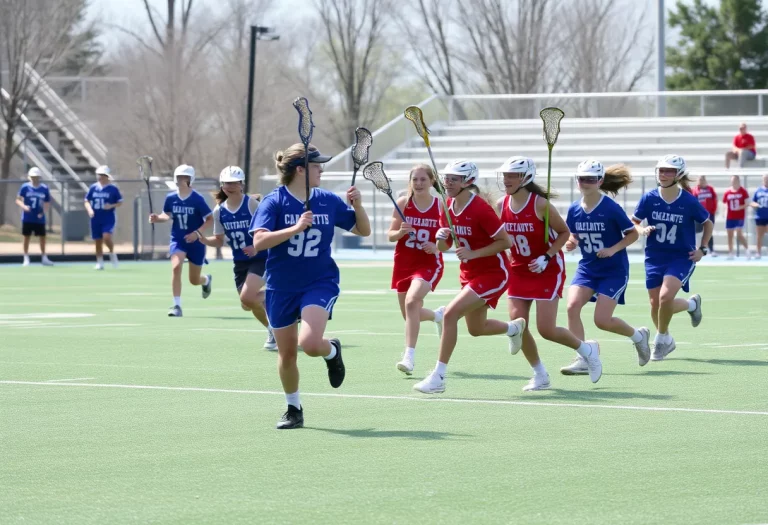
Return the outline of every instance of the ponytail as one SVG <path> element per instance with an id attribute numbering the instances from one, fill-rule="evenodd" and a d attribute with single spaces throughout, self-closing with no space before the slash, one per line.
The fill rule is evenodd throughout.
<path id="1" fill-rule="evenodd" d="M 556 198 L 559 196 L 556 192 L 552 191 L 548 193 L 544 188 L 533 182 L 529 182 L 529 183 L 522 187 L 527 190 L 531 193 L 540 197 L 547 199 L 547 200 Z"/>
<path id="2" fill-rule="evenodd" d="M 691 190 L 691 180 L 686 172 L 678 181 L 678 183 L 682 188 L 684 190 L 689 193 L 693 192 Z"/>
<path id="3" fill-rule="evenodd" d="M 600 189 L 603 193 L 609 194 L 614 197 L 616 197 L 621 189 L 631 184 L 633 180 L 628 167 L 623 164 L 615 164 L 606 168 L 603 180 Z"/>
<path id="4" fill-rule="evenodd" d="M 223 203 L 227 200 L 227 196 L 223 189 L 223 188 L 220 187 L 217 191 L 211 193 L 217 203 L 217 204 L 221 205 Z"/>

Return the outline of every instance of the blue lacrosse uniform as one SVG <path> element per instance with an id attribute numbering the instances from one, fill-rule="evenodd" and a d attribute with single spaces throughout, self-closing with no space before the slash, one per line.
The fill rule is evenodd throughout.
<path id="1" fill-rule="evenodd" d="M 108 209 L 103 209 L 106 204 L 116 204 L 123 201 L 122 195 L 116 186 L 109 184 L 103 187 L 98 183 L 94 183 L 89 189 L 84 199 L 89 202 L 94 214 L 90 220 L 91 236 L 93 240 L 102 239 L 103 234 L 113 234 L 116 224 L 116 214 L 114 208 Z"/>
<path id="2" fill-rule="evenodd" d="M 629 263 L 626 249 L 621 250 L 609 258 L 599 258 L 596 253 L 605 248 L 609 248 L 620 242 L 626 234 L 634 229 L 634 225 L 621 206 L 612 199 L 604 195 L 592 211 L 588 212 L 582 207 L 581 201 L 574 202 L 569 208 L 566 221 L 571 233 L 577 237 L 582 256 L 571 284 L 591 289 L 596 292 L 590 301 L 596 301 L 598 295 L 607 296 L 621 304 L 625 304 L 624 295 L 629 279 Z"/>
<path id="3" fill-rule="evenodd" d="M 260 276 L 264 275 L 268 250 L 264 250 L 256 253 L 253 257 L 249 257 L 243 250 L 246 246 L 253 246 L 253 235 L 249 232 L 254 213 L 259 204 L 258 200 L 245 195 L 238 209 L 230 212 L 226 201 L 215 208 L 213 212 L 214 216 L 214 235 L 224 235 L 228 244 L 232 251 L 234 263 L 234 277 L 236 288 L 239 292 L 245 283 L 248 274 L 252 273 Z"/>
<path id="4" fill-rule="evenodd" d="M 314 187 L 311 191 L 310 207 L 314 215 L 313 226 L 295 235 L 286 241 L 269 249 L 266 266 L 266 296 L 265 305 L 271 326 L 278 329 L 292 325 L 300 318 L 301 312 L 306 306 L 315 305 L 325 308 L 331 317 L 334 304 L 339 294 L 339 270 L 331 255 L 331 247 L 335 226 L 349 231 L 356 225 L 355 211 L 333 192 Z M 286 187 L 282 186 L 266 196 L 253 218 L 250 229 L 251 233 L 259 231 L 278 231 L 288 228 L 297 223 L 304 210 L 304 203 L 289 192 Z"/>
<path id="5" fill-rule="evenodd" d="M 163 211 L 172 218 L 172 226 L 169 253 L 184 252 L 190 263 L 201 266 L 207 262 L 205 258 L 206 248 L 204 244 L 197 239 L 189 243 L 183 239 L 186 235 L 197 230 L 204 224 L 205 220 L 212 212 L 202 195 L 193 189 L 190 194 L 185 198 L 180 197 L 178 191 L 169 192 L 164 201 Z"/>
<path id="6" fill-rule="evenodd" d="M 21 223 L 34 224 L 40 224 L 44 225 L 46 221 L 44 210 L 43 203 L 51 200 L 49 188 L 44 184 L 35 187 L 29 182 L 22 184 L 17 196 L 22 198 L 25 205 L 31 208 L 30 212 L 22 211 Z"/>
<path id="7" fill-rule="evenodd" d="M 755 218 L 757 226 L 768 226 L 768 188 L 762 186 L 756 190 L 753 196 L 753 202 L 757 203 L 759 207 L 756 210 L 756 216 Z"/>
<path id="8" fill-rule="evenodd" d="M 695 269 L 695 263 L 689 259 L 689 253 L 697 248 L 695 235 L 696 223 L 703 223 L 709 220 L 709 214 L 696 197 L 686 191 L 680 189 L 677 197 L 669 203 L 663 200 L 657 187 L 643 195 L 637 205 L 634 216 L 638 221 L 647 220 L 649 226 L 656 227 L 647 238 L 645 252 L 646 288 L 651 289 L 660 287 L 666 274 L 679 278 L 686 293 L 689 289 L 689 281 Z"/>

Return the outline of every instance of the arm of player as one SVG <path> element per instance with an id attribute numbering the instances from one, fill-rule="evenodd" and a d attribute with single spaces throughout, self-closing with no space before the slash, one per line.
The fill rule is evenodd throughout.
<path id="1" fill-rule="evenodd" d="M 43 213 L 47 216 L 49 216 L 50 212 L 51 205 L 50 201 L 44 201 L 43 206 Z"/>
<path id="2" fill-rule="evenodd" d="M 211 236 L 200 236 L 199 241 L 207 246 L 218 248 L 223 247 L 225 243 L 224 238 L 224 234 L 218 234 Z"/>
<path id="3" fill-rule="evenodd" d="M 149 218 L 149 222 L 152 223 L 162 223 L 166 222 L 170 220 L 170 216 L 165 212 L 163 212 L 159 214 L 150 214 Z"/>
<path id="4" fill-rule="evenodd" d="M 362 204 L 361 194 L 356 187 L 352 186 L 347 191 L 347 201 L 352 207 L 355 213 L 355 226 L 350 231 L 354 234 L 363 237 L 368 237 L 371 233 L 371 228 L 369 218 Z"/>
<path id="5" fill-rule="evenodd" d="M 502 226 L 493 236 L 494 242 L 484 247 L 477 250 L 471 250 L 465 247 L 461 246 L 456 249 L 456 254 L 459 260 L 463 261 L 492 256 L 511 248 L 511 240 L 505 229 Z"/>
<path id="6" fill-rule="evenodd" d="M 571 233 L 569 238 L 564 247 L 567 252 L 570 252 L 575 250 L 578 246 L 578 239 L 575 234 Z"/>
<path id="7" fill-rule="evenodd" d="M 414 231 L 413 227 L 407 222 L 403 222 L 401 217 L 397 210 L 393 210 L 391 223 L 387 233 L 388 242 L 397 242 L 411 231 Z M 401 197 L 396 201 L 398 207 L 403 210 L 407 202 L 407 197 Z"/>
<path id="8" fill-rule="evenodd" d="M 617 253 L 631 245 L 639 239 L 639 234 L 636 228 L 625 231 L 623 239 L 614 245 L 600 250 L 596 254 L 598 258 L 607 258 L 611 257 Z"/>
<path id="9" fill-rule="evenodd" d="M 28 206 L 24 204 L 24 200 L 22 196 L 17 196 L 15 202 L 22 210 L 26 212 L 30 212 L 31 208 Z"/>
<path id="10" fill-rule="evenodd" d="M 545 199 L 540 199 L 536 202 L 542 202 L 545 204 L 541 208 L 549 207 L 549 226 L 557 235 L 554 241 L 553 240 L 550 247 L 545 254 L 553 258 L 558 252 L 560 252 L 568 240 L 570 239 L 571 233 L 565 221 L 559 213 L 554 205 Z M 542 208 L 542 216 L 544 210 Z"/>
<path id="11" fill-rule="evenodd" d="M 209 213 L 205 218 L 203 224 L 198 229 L 191 232 L 183 238 L 188 242 L 193 242 L 196 240 L 202 241 L 203 237 L 202 230 L 207 228 L 211 224 L 213 223 L 213 214 Z"/>
<path id="12" fill-rule="evenodd" d="M 714 228 L 714 225 L 711 220 L 707 220 L 702 224 L 703 230 L 700 246 L 707 246 L 712 236 Z M 689 253 L 689 259 L 695 262 L 699 262 L 704 255 L 704 254 L 698 247 L 697 249 Z"/>

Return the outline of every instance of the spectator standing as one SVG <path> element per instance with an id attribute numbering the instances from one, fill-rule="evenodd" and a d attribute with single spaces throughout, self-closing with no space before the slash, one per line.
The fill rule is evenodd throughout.
<path id="1" fill-rule="evenodd" d="M 709 213 L 709 217 L 714 226 L 715 223 L 715 216 L 718 204 L 717 195 L 715 189 L 707 183 L 706 177 L 702 175 L 698 177 L 698 184 L 692 188 L 692 194 L 697 197 L 700 203 L 705 209 Z M 713 243 L 714 234 L 710 238 L 708 246 L 710 255 L 716 257 L 717 255 L 714 250 L 714 241 Z M 703 225 L 697 223 L 696 228 L 696 232 L 700 234 L 703 230 Z"/>

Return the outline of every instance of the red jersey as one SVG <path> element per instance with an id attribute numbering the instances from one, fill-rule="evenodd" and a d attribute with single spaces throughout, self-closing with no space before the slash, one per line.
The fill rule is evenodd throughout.
<path id="1" fill-rule="evenodd" d="M 512 209 L 512 198 L 508 194 L 504 197 L 502 205 L 501 219 L 507 232 L 512 240 L 511 255 L 511 267 L 513 271 L 520 271 L 529 272 L 528 266 L 531 261 L 546 253 L 557 235 L 551 229 L 545 242 L 544 220 L 537 215 L 536 208 L 537 196 L 531 193 L 524 206 L 518 212 Z M 550 271 L 559 271 L 556 264 L 550 264 L 543 273 Z M 562 260 L 562 251 L 555 257 Z"/>
<path id="2" fill-rule="evenodd" d="M 699 185 L 692 187 L 691 193 L 697 197 L 701 205 L 711 214 L 715 214 L 717 207 L 717 195 L 715 189 L 711 186 L 708 185 L 702 189 Z"/>
<path id="3" fill-rule="evenodd" d="M 754 136 L 748 133 L 738 133 L 734 138 L 733 143 L 734 147 L 741 149 L 747 149 L 751 151 L 756 155 L 756 150 L 755 146 L 756 144 Z"/>
<path id="4" fill-rule="evenodd" d="M 425 242 L 436 243 L 436 234 L 440 226 L 440 208 L 437 198 L 433 197 L 431 205 L 425 210 L 420 210 L 410 198 L 407 202 L 403 212 L 407 222 L 415 229 L 415 239 L 408 235 L 398 240 L 394 251 L 394 263 L 398 271 L 402 269 L 413 269 L 433 267 L 438 263 L 442 268 L 442 254 L 435 255 L 424 252 L 422 248 Z"/>
<path id="5" fill-rule="evenodd" d="M 740 210 L 737 208 L 744 206 L 745 202 L 750 198 L 744 187 L 740 187 L 736 190 L 730 188 L 724 192 L 723 201 L 727 207 L 726 220 L 745 220 L 745 209 Z"/>
<path id="6" fill-rule="evenodd" d="M 503 226 L 491 205 L 474 193 L 465 207 L 457 213 L 454 209 L 452 197 L 447 200 L 451 218 L 459 244 L 471 250 L 477 250 L 485 247 L 495 242 L 493 237 L 501 231 Z M 499 272 L 505 282 L 509 261 L 504 251 L 495 255 L 470 260 L 460 264 L 460 281 L 469 281 L 486 273 Z M 449 227 L 445 216 L 441 209 L 440 221 L 441 227 Z"/>

